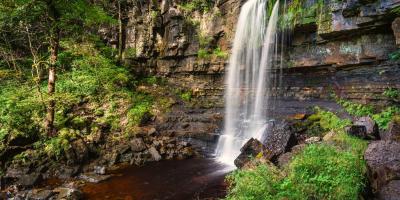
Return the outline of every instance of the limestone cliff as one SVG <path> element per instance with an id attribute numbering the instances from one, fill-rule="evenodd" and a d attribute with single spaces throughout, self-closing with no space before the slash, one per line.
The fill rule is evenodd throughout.
<path id="1" fill-rule="evenodd" d="M 400 62 L 389 59 L 389 55 L 399 48 L 400 39 L 399 16 L 393 10 L 400 5 L 398 0 L 373 0 L 369 1 L 357 0 L 338 1 L 324 0 L 308 0 L 303 2 L 303 13 L 299 20 L 292 21 L 291 30 L 283 29 L 279 34 L 282 41 L 280 53 L 282 57 L 281 70 L 277 69 L 270 74 L 283 74 L 282 79 L 272 94 L 278 101 L 277 112 L 284 115 L 302 112 L 309 106 L 329 102 L 332 94 L 363 103 L 383 105 L 389 100 L 382 94 L 387 87 L 400 88 Z M 124 60 L 126 64 L 139 73 L 149 73 L 168 78 L 170 83 L 180 88 L 184 87 L 191 91 L 196 98 L 196 109 L 182 107 L 173 109 L 169 118 L 164 119 L 162 127 L 166 132 L 180 135 L 205 134 L 217 131 L 221 120 L 221 109 L 223 105 L 224 75 L 240 9 L 245 0 L 217 0 L 199 1 L 209 3 L 208 7 L 193 7 L 197 1 L 171 0 L 155 0 L 151 1 L 130 1 L 124 27 L 124 47 L 126 51 Z M 289 14 L 281 10 L 281 14 Z M 287 6 L 292 5 L 289 0 Z M 186 120 L 179 120 L 176 116 Z"/>

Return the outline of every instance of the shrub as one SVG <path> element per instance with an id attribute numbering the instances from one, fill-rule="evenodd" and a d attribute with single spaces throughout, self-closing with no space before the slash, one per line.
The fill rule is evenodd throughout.
<path id="1" fill-rule="evenodd" d="M 299 197 L 303 195 L 308 199 L 352 199 L 356 200 L 365 187 L 365 180 L 364 175 L 366 170 L 364 161 L 360 160 L 359 156 L 351 152 L 345 151 L 341 151 L 332 146 L 326 145 L 310 145 L 289 164 L 289 175 L 285 183 L 283 188 L 290 191 L 283 194 L 290 196 Z"/>
<path id="2" fill-rule="evenodd" d="M 388 127 L 389 122 L 391 121 L 394 116 L 400 114 L 400 107 L 395 106 L 391 106 L 389 107 L 388 107 L 381 112 L 373 115 L 372 117 L 376 122 L 380 128 L 386 130 Z"/>
<path id="3" fill-rule="evenodd" d="M 192 97 L 192 92 L 190 91 L 185 91 L 187 92 L 183 92 L 180 94 L 180 98 L 185 101 L 187 101 L 185 102 L 191 101 Z"/>
<path id="4" fill-rule="evenodd" d="M 282 172 L 271 166 L 267 166 L 262 164 L 251 170 L 238 170 L 229 175 L 227 179 L 230 184 L 227 199 L 238 200 L 243 199 L 262 200 L 269 199 L 273 200 L 278 199 L 291 199 L 295 200 L 300 199 L 358 199 L 365 186 L 365 180 L 364 175 L 366 171 L 365 163 L 358 154 L 348 151 L 342 151 L 333 146 L 322 144 L 307 146 L 304 151 L 295 157 L 286 169 Z"/>
<path id="5" fill-rule="evenodd" d="M 374 112 L 374 108 L 373 107 L 369 105 L 365 105 L 356 103 L 349 101 L 341 99 L 338 99 L 337 102 L 342 106 L 343 106 L 347 113 L 348 113 L 351 115 L 359 117 L 364 116 L 372 116 Z"/>
<path id="6" fill-rule="evenodd" d="M 153 100 L 151 96 L 141 93 L 140 93 L 133 96 L 133 104 L 132 108 L 128 111 L 128 115 L 129 124 L 134 126 L 139 124 L 143 117 L 146 113 L 151 113 L 151 109 L 153 104 Z"/>
<path id="7" fill-rule="evenodd" d="M 275 199 L 282 183 L 283 177 L 278 170 L 273 167 L 269 167 L 261 164 L 252 170 L 237 170 L 227 176 L 227 182 L 230 183 L 228 195 L 227 195 L 226 199 L 231 200 L 260 200 Z"/>
<path id="8" fill-rule="evenodd" d="M 197 53 L 198 58 L 203 59 L 209 58 L 211 55 L 208 51 L 209 50 L 203 49 L 199 49 Z"/>
<path id="9" fill-rule="evenodd" d="M 320 135 L 325 132 L 327 131 L 334 130 L 338 130 L 342 129 L 346 126 L 351 124 L 351 121 L 347 119 L 341 119 L 333 113 L 329 111 L 325 111 L 318 107 L 315 108 L 315 113 L 308 118 L 307 121 L 308 121 L 307 128 L 307 134 L 312 135 Z"/>
<path id="10" fill-rule="evenodd" d="M 219 48 L 218 46 L 217 48 L 213 50 L 213 55 L 217 57 L 218 58 L 226 59 L 228 55 L 225 51 L 221 50 L 220 46 Z"/>
<path id="11" fill-rule="evenodd" d="M 391 99 L 396 99 L 400 98 L 400 90 L 398 89 L 393 88 L 389 88 L 387 89 L 383 92 L 383 96 L 384 95 L 387 97 Z"/>

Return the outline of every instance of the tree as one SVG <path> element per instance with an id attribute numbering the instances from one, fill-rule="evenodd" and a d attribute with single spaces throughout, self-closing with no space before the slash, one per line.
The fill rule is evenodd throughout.
<path id="1" fill-rule="evenodd" d="M 98 25 L 104 23 L 113 23 L 112 18 L 105 13 L 101 8 L 92 3 L 88 0 L 3 0 L 0 3 L 0 21 L 4 22 L 0 24 L 1 31 L 5 25 L 12 25 L 16 28 L 18 32 L 26 32 L 28 39 L 25 45 L 31 50 L 33 59 L 35 58 L 31 36 L 35 34 L 36 43 L 47 47 L 44 53 L 47 55 L 47 62 L 38 62 L 48 69 L 48 83 L 47 90 L 48 96 L 47 111 L 45 123 L 45 127 L 47 134 L 51 136 L 55 134 L 54 124 L 54 120 L 56 100 L 54 97 L 56 90 L 56 77 L 58 61 L 58 56 L 60 49 L 60 41 L 64 38 L 78 38 L 83 34 L 90 31 L 94 25 Z M 35 27 L 30 30 L 29 27 Z"/>

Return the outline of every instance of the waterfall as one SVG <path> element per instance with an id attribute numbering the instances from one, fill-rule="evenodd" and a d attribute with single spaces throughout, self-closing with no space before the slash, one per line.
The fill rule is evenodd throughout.
<path id="1" fill-rule="evenodd" d="M 222 162 L 233 165 L 234 160 L 240 153 L 240 149 L 248 139 L 253 138 L 262 140 L 267 124 L 268 93 L 271 79 L 269 73 L 271 71 L 273 54 L 275 49 L 276 31 L 278 17 L 279 1 L 276 1 L 270 16 L 268 16 L 267 7 L 267 0 L 249 0 L 242 6 L 237 26 L 232 52 L 227 70 L 225 100 L 225 121 L 223 133 L 219 139 L 216 151 L 217 159 Z"/>

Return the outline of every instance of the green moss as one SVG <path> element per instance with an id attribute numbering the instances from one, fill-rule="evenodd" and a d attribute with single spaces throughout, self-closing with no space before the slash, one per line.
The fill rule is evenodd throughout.
<path id="1" fill-rule="evenodd" d="M 203 59 L 207 59 L 211 57 L 211 55 L 208 50 L 204 49 L 202 49 L 202 48 L 198 50 L 197 54 L 198 58 Z"/>
<path id="2" fill-rule="evenodd" d="M 192 97 L 192 91 L 185 91 L 187 92 L 183 92 L 180 94 L 180 98 L 185 101 L 187 102 L 191 101 Z"/>
<path id="3" fill-rule="evenodd" d="M 154 101 L 152 96 L 142 93 L 138 93 L 133 96 L 133 105 L 131 109 L 130 108 L 127 115 L 128 117 L 129 124 L 134 126 L 139 124 L 143 117 L 146 113 L 151 113 L 151 109 Z"/>
<path id="4" fill-rule="evenodd" d="M 351 124 L 351 121 L 347 119 L 341 119 L 336 115 L 333 113 L 329 111 L 322 110 L 321 108 L 317 107 L 315 109 L 315 113 L 309 117 L 308 116 L 306 124 L 307 128 L 307 132 L 306 133 L 307 135 L 320 136 L 328 131 L 334 130 L 338 130 L 342 129 L 346 126 Z"/>
<path id="5" fill-rule="evenodd" d="M 302 0 L 293 0 L 288 4 L 287 9 L 281 17 L 280 16 L 279 23 L 281 28 L 294 28 L 294 26 L 304 24 L 317 23 L 323 14 L 324 5 L 324 1 L 322 0 L 317 0 L 315 4 L 310 5 L 306 5 L 310 2 Z"/>
<path id="6" fill-rule="evenodd" d="M 186 12 L 188 12 L 199 11 L 203 13 L 204 12 L 209 12 L 213 6 L 214 5 L 214 1 L 212 0 L 192 0 L 178 5 L 178 7 Z"/>
<path id="7" fill-rule="evenodd" d="M 219 58 L 226 59 L 228 55 L 228 53 L 220 49 L 222 48 L 218 47 L 214 49 L 212 54 L 216 57 Z"/>

